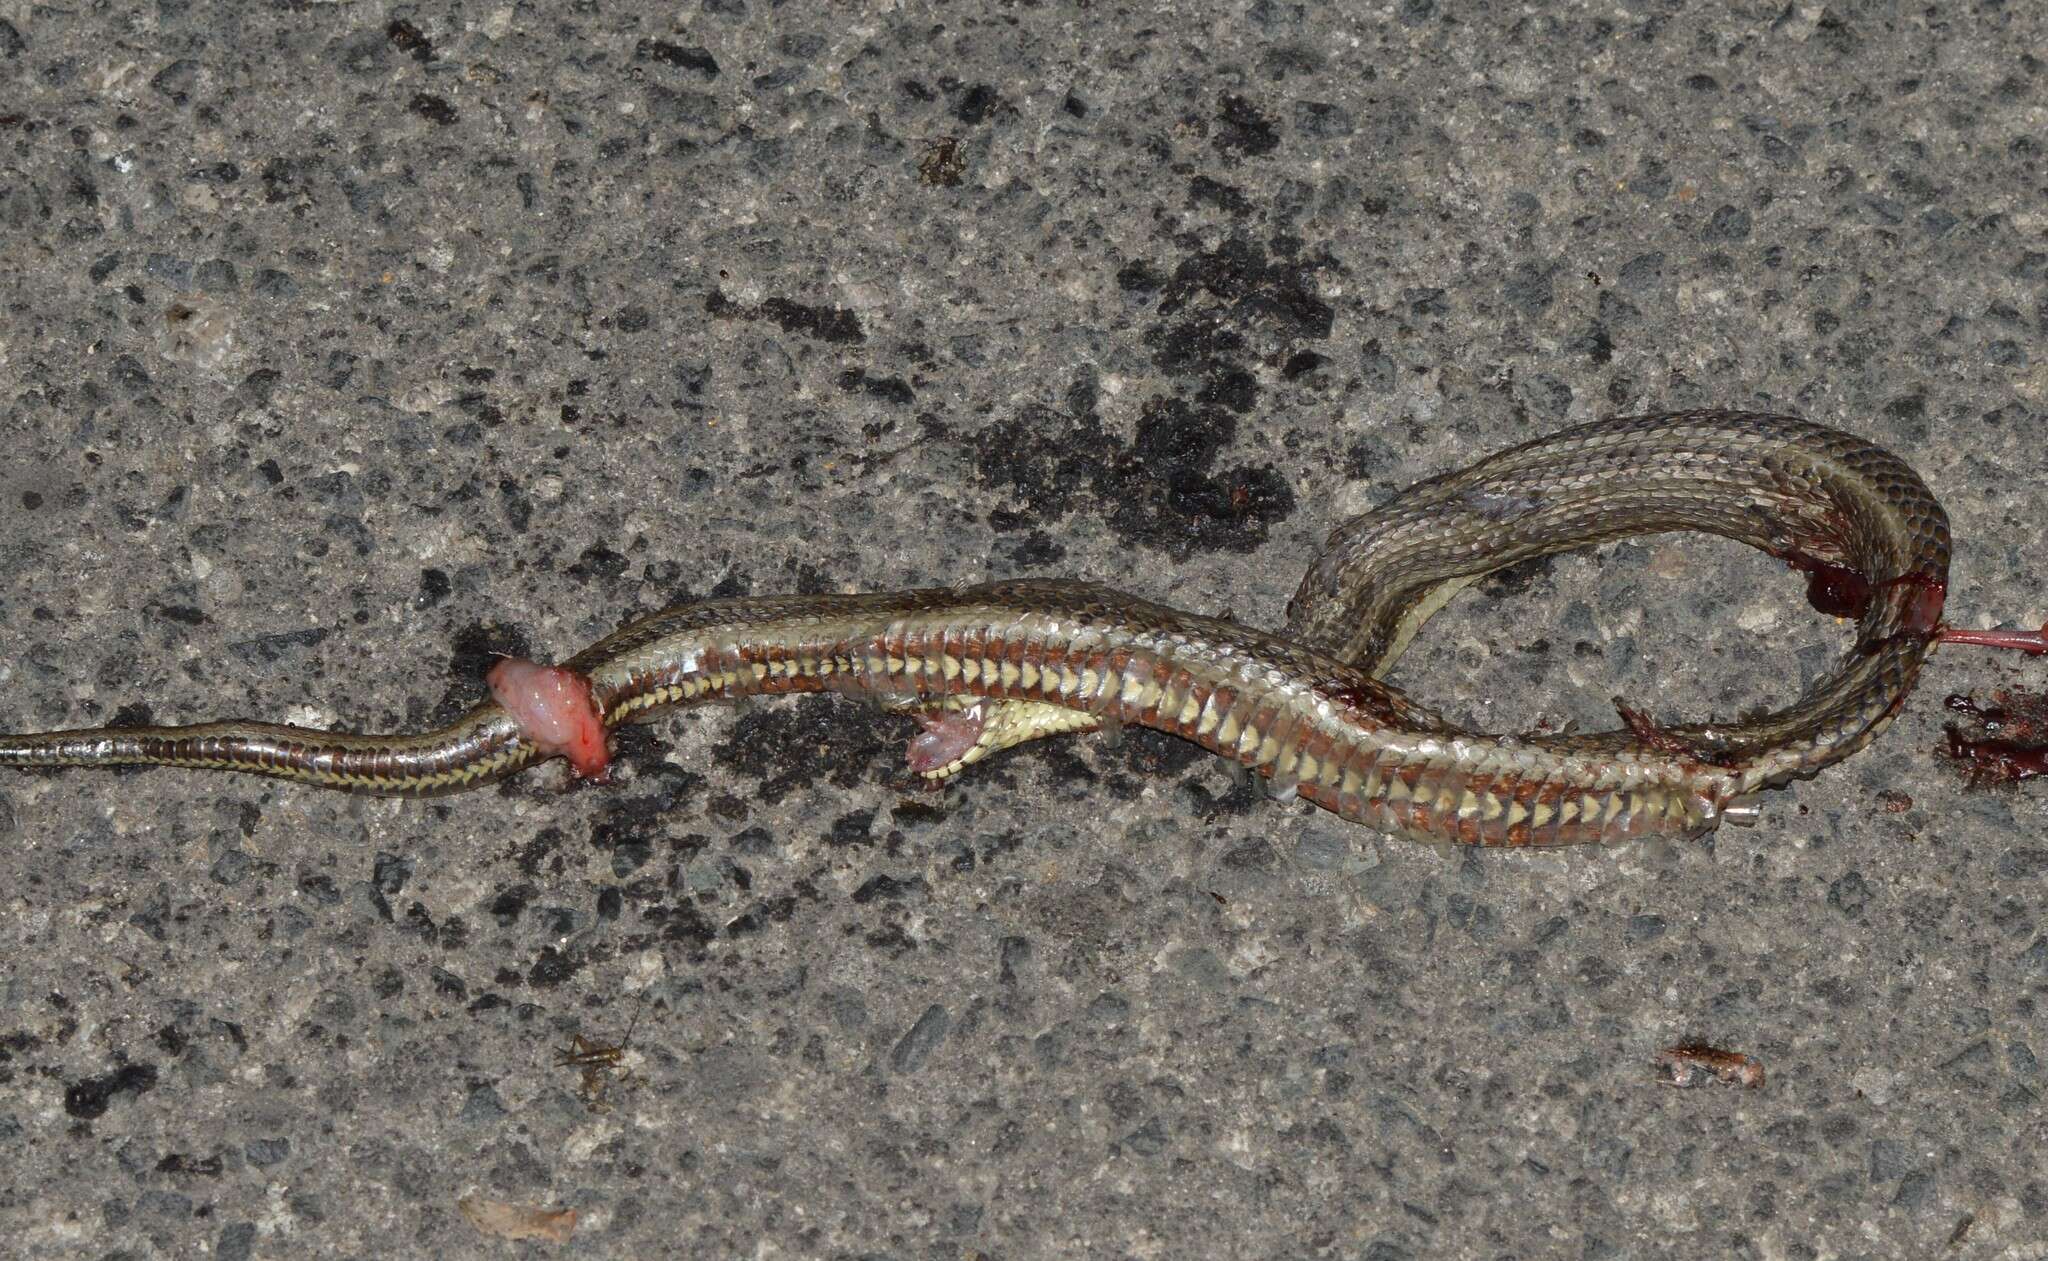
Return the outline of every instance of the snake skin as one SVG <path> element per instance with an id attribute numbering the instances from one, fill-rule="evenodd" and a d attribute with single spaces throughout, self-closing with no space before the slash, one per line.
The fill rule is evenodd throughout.
<path id="1" fill-rule="evenodd" d="M 1393 835 L 1487 845 L 1550 845 L 1649 836 L 1693 836 L 1752 813 L 1751 794 L 1856 753 L 1888 723 L 1912 688 L 1938 622 L 1950 554 L 1946 515 L 1919 478 L 1893 455 L 1858 438 L 1794 419 L 1747 413 L 1693 412 L 1595 422 L 1503 451 L 1464 470 L 1420 483 L 1338 529 L 1309 569 L 1279 635 L 1180 611 L 1087 582 L 1027 581 L 895 593 L 718 599 L 668 609 L 632 623 L 564 663 L 586 676 L 608 727 L 676 707 L 749 695 L 836 691 L 909 711 L 1039 707 L 1069 716 L 1046 732 L 1110 723 L 1143 725 L 1191 740 L 1264 776 L 1272 787 Z M 1640 718 L 1617 731 L 1587 735 L 1498 735 L 1461 730 L 1379 680 L 1420 626 L 1455 590 L 1507 564 L 1622 537 L 1677 530 L 1703 531 L 1742 541 L 1856 589 L 1857 642 L 1834 668 L 1784 711 L 1736 723 L 1660 728 Z M 444 729 L 410 736 L 360 736 L 249 722 L 0 736 L 0 766 L 33 767 L 149 764 L 247 771 L 333 787 L 410 795 L 456 791 L 506 777 L 540 758 L 509 714 L 488 701 Z"/>

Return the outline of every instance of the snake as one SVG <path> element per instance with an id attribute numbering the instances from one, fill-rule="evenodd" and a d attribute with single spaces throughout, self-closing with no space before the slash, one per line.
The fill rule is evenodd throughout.
<path id="1" fill-rule="evenodd" d="M 1308 569 L 1277 633 L 1171 607 L 1089 581 L 1024 579 L 882 593 L 742 596 L 688 602 L 636 619 L 554 668 L 598 726 L 598 774 L 606 732 L 680 707 L 750 697 L 836 691 L 919 719 L 928 730 L 910 749 L 912 769 L 937 782 L 1001 748 L 1066 733 L 1136 725 L 1181 737 L 1255 773 L 1272 796 L 1296 797 L 1391 836 L 1489 846 L 1544 846 L 1652 837 L 1689 838 L 1759 818 L 1761 794 L 1863 750 L 1899 712 L 1938 636 L 1951 548 L 1947 515 L 1921 478 L 1896 455 L 1855 435 L 1779 414 L 1704 409 L 1609 419 L 1563 429 L 1418 483 L 1337 527 Z M 1803 573 L 1814 605 L 1854 622 L 1854 643 L 1785 709 L 1734 720 L 1668 725 L 1617 702 L 1624 722 L 1612 731 L 1481 732 L 1453 722 L 1384 681 L 1421 626 L 1461 590 L 1504 567 L 1624 538 L 1677 531 L 1702 532 L 1754 546 Z M 252 721 L 0 734 L 0 767 L 149 766 L 230 770 L 367 793 L 428 796 L 498 782 L 563 749 L 500 695 L 431 732 L 371 736 Z"/>

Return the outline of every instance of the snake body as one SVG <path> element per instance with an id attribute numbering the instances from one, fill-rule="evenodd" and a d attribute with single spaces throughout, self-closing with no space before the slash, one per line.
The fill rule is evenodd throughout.
<path id="1" fill-rule="evenodd" d="M 1190 740 L 1341 816 L 1396 835 L 1488 845 L 1543 845 L 1703 833 L 1723 821 L 1753 818 L 1753 793 L 1852 755 L 1884 728 L 1912 688 L 1939 622 L 1950 550 L 1946 515 L 1918 476 L 1894 455 L 1853 436 L 1794 419 L 1748 413 L 1692 412 L 1595 422 L 1514 447 L 1457 472 L 1419 483 L 1335 531 L 1293 598 L 1285 631 L 1271 634 L 1078 581 L 1022 581 L 882 594 L 717 599 L 682 605 L 634 621 L 563 664 L 583 676 L 607 728 L 681 706 L 750 695 L 836 691 L 904 710 L 1022 719 L 986 746 L 1111 723 L 1142 725 Z M 1460 728 L 1380 681 L 1420 625 L 1460 588 L 1505 565 L 1626 536 L 1697 530 L 1752 544 L 1850 591 L 1838 603 L 1858 622 L 1855 646 L 1787 710 L 1734 724 L 1662 727 L 1638 716 L 1622 730 L 1586 735 L 1489 735 Z M 442 729 L 416 735 L 364 736 L 248 722 L 0 736 L 0 765 L 31 767 L 143 764 L 240 770 L 362 792 L 423 794 L 466 789 L 511 775 L 543 756 L 510 713 L 488 701 Z"/>

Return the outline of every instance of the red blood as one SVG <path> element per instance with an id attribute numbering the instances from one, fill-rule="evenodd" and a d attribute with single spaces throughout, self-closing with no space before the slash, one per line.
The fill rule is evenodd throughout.
<path id="1" fill-rule="evenodd" d="M 1617 696 L 1611 700 L 1626 728 L 1645 746 L 1669 754 L 1687 754 L 1692 751 L 1685 743 L 1660 728 L 1646 711 L 1630 706 Z"/>
<path id="2" fill-rule="evenodd" d="M 1952 759 L 1969 764 L 1971 783 L 2007 783 L 2048 775 L 2048 745 L 2032 745 L 2005 739 L 1966 739 L 1954 724 L 1944 727 L 1948 754 Z"/>
<path id="3" fill-rule="evenodd" d="M 1361 677 L 1318 681 L 1318 690 L 1329 699 L 1377 720 L 1390 723 L 1399 721 L 1399 716 L 1390 704 L 1384 687 L 1375 681 Z"/>
<path id="4" fill-rule="evenodd" d="M 1627 730 L 1646 748 L 1669 755 L 1689 759 L 1703 765 L 1732 767 L 1737 764 L 1737 756 L 1707 741 L 1695 742 L 1659 726 L 1647 712 L 1629 705 L 1618 695 L 1611 699 Z"/>
<path id="5" fill-rule="evenodd" d="M 1934 635 L 1940 630 L 1946 595 L 1946 581 L 1925 573 L 1914 573 L 1901 576 L 1890 581 L 1886 586 L 1906 586 L 1911 588 L 1911 594 L 1904 610 L 1902 628 L 1904 633 L 1920 636 Z"/>
<path id="6" fill-rule="evenodd" d="M 1800 553 L 1788 553 L 1783 557 L 1789 567 L 1804 574 L 1807 580 L 1807 599 L 1816 610 L 1826 615 L 1844 618 L 1860 618 L 1869 605 L 1872 593 L 1870 580 L 1856 570 Z"/>
<path id="7" fill-rule="evenodd" d="M 1905 586 L 1910 591 L 1901 613 L 1901 635 L 1923 638 L 1936 635 L 1945 642 L 1974 642 L 2007 647 L 2025 646 L 2010 641 L 2016 633 L 1980 632 L 1951 632 L 1941 626 L 1947 591 L 1945 579 L 1926 572 L 1903 574 L 1876 584 L 1857 570 L 1800 553 L 1785 554 L 1786 564 L 1807 577 L 1807 600 L 1816 610 L 1831 616 L 1854 619 L 1863 617 L 1877 591 Z M 2048 642 L 2027 651 L 2048 651 Z M 1977 638 L 2001 635 L 2007 638 Z"/>
<path id="8" fill-rule="evenodd" d="M 2010 783 L 2048 775 L 2048 696 L 2022 689 L 2002 689 L 1993 693 L 1991 704 L 1980 704 L 1973 698 L 1951 694 L 1945 702 L 1947 708 L 1972 720 L 1975 729 L 1967 731 L 1955 723 L 1944 727 L 1946 755 L 1966 768 L 1971 786 Z"/>
<path id="9" fill-rule="evenodd" d="M 1952 694 L 1945 698 L 1944 707 L 1954 712 L 1964 714 L 1984 725 L 1987 731 L 1997 731 L 2007 719 L 2007 712 L 2002 707 L 1980 705 L 1974 697 Z"/>
<path id="10" fill-rule="evenodd" d="M 523 736 L 545 756 L 565 755 L 575 776 L 602 780 L 611 761 L 607 733 L 587 678 L 570 670 L 510 657 L 500 660 L 485 677 L 494 698 L 519 723 Z"/>

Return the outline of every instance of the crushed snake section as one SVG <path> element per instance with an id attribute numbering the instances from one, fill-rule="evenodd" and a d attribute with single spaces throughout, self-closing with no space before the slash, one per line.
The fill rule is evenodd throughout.
<path id="1" fill-rule="evenodd" d="M 679 706 L 748 696 L 833 691 L 917 716 L 925 729 L 910 747 L 911 768 L 935 780 L 1012 743 L 1100 727 L 1146 726 L 1190 740 L 1265 777 L 1274 788 L 1390 834 L 1484 845 L 1547 845 L 1700 834 L 1722 822 L 1754 819 L 1756 791 L 1814 772 L 1863 748 L 1898 712 L 1940 630 L 1950 545 L 1946 516 L 1920 479 L 1896 457 L 1858 438 L 1786 417 L 1698 411 L 1597 422 L 1508 449 L 1464 470 L 1420 483 L 1338 530 L 1308 570 L 1281 634 L 1264 633 L 1078 581 L 1035 581 L 884 594 L 740 598 L 680 606 L 636 621 L 548 672 L 564 698 L 584 686 L 605 730 Z M 1423 623 L 1459 589 L 1507 565 L 1615 539 L 1676 530 L 1707 531 L 1763 549 L 1806 572 L 1815 601 L 1858 621 L 1855 646 L 1791 708 L 1735 723 L 1675 724 L 1629 710 L 1624 728 L 1585 735 L 1495 735 L 1461 729 L 1379 681 Z M 559 751 L 601 770 L 603 741 L 546 725 L 584 703 L 555 699 L 520 714 L 489 701 L 442 730 L 407 736 L 359 736 L 248 722 L 0 736 L 0 765 L 30 767 L 147 764 L 241 770 L 352 790 L 404 794 L 456 791 L 504 777 Z"/>
<path id="2" fill-rule="evenodd" d="M 543 665 L 509 656 L 500 660 L 485 676 L 493 699 L 514 718 L 526 740 L 534 745 L 539 757 L 564 756 L 576 777 L 604 780 L 610 763 L 609 737 L 587 678 L 571 670 Z"/>
<path id="3" fill-rule="evenodd" d="M 1944 725 L 1944 754 L 1963 769 L 1970 787 L 2000 786 L 2048 775 L 2048 694 L 2017 688 L 1995 690 L 1989 703 L 1979 703 L 1972 697 L 1953 695 L 1946 698 L 1945 707 L 1965 720 Z"/>
<path id="4" fill-rule="evenodd" d="M 745 695 L 834 690 L 877 699 L 892 708 L 940 708 L 957 696 L 1065 711 L 1087 725 L 1108 721 L 1152 728 L 1185 738 L 1265 775 L 1281 795 L 1293 792 L 1350 819 L 1403 835 L 1446 838 L 1477 844 L 1558 844 L 1700 829 L 1734 792 L 1725 772 L 1661 754 L 1590 759 L 1561 756 L 1527 744 L 1414 724 L 1413 704 L 1349 666 L 1301 652 L 1286 641 L 1079 583 L 1010 583 L 889 596 L 799 597 L 692 606 L 641 624 L 588 651 L 594 687 L 612 724 L 652 709 Z"/>

